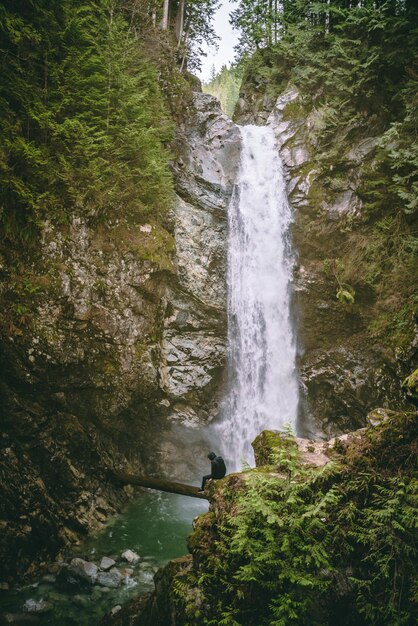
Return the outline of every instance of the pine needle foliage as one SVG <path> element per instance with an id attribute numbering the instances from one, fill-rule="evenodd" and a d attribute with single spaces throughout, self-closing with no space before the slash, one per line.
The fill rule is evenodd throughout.
<path id="1" fill-rule="evenodd" d="M 103 221 L 112 216 L 123 216 L 133 221 L 140 221 L 150 214 L 159 219 L 168 206 L 172 186 L 167 164 L 168 158 L 166 146 L 172 132 L 159 90 L 156 71 L 147 58 L 118 0 L 41 1 L 21 3 L 6 1 L 0 5 L 1 63 L 2 78 L 0 93 L 0 165 L 1 199 L 0 228 L 3 238 L 12 241 L 34 242 L 43 219 L 66 222 L 71 214 L 82 211 L 91 218 Z"/>

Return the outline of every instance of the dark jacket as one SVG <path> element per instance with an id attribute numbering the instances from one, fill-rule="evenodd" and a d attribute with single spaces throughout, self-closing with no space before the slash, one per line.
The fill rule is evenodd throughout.
<path id="1" fill-rule="evenodd" d="M 226 468 L 225 463 L 222 457 L 218 456 L 215 457 L 215 458 L 211 460 L 211 473 L 213 478 L 223 478 L 226 474 Z"/>

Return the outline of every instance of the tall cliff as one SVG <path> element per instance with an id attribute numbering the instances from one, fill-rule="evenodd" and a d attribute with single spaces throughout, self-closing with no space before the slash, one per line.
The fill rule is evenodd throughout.
<path id="1" fill-rule="evenodd" d="M 193 465 L 180 467 L 178 459 L 182 451 L 178 428 L 204 424 L 215 415 L 225 357 L 226 317 L 225 268 L 226 211 L 239 157 L 239 133 L 211 96 L 196 93 L 187 126 L 181 128 L 182 140 L 174 165 L 177 192 L 164 226 L 152 218 L 135 223 L 122 214 L 104 224 L 91 219 L 87 207 L 63 227 L 49 220 L 42 222 L 37 254 L 21 263 L 22 280 L 26 290 L 14 299 L 21 310 L 9 309 L 17 274 L 5 261 L 2 266 L 4 308 L 1 327 L 1 406 L 2 436 L 0 444 L 1 535 L 0 548 L 5 577 L 26 569 L 32 561 L 52 555 L 79 535 L 98 527 L 132 495 L 129 489 L 121 490 L 109 480 L 108 470 L 116 465 L 130 469 L 172 474 L 175 470 L 185 476 Z M 173 436 L 171 425 L 178 427 Z"/>
<path id="2" fill-rule="evenodd" d="M 0 442 L 0 551 L 6 579 L 27 569 L 34 560 L 51 556 L 78 536 L 99 526 L 133 494 L 113 484 L 108 473 L 115 465 L 133 471 L 150 471 L 186 477 L 193 472 L 193 452 L 200 448 L 198 428 L 216 416 L 222 391 L 226 346 L 226 212 L 239 159 L 239 131 L 206 93 L 181 98 L 181 80 L 167 60 L 172 50 L 163 41 L 156 45 L 162 60 L 158 81 L 182 107 L 171 165 L 177 191 L 173 200 L 166 166 L 170 124 L 163 107 L 150 49 L 145 55 L 123 19 L 90 7 L 89 31 L 64 29 L 66 11 L 76 27 L 82 8 L 66 3 L 43 2 L 17 18 L 13 2 L 3 3 L 9 19 L 0 21 L 11 52 L 4 83 L 11 104 L 2 111 L 2 154 L 7 167 L 0 171 L 7 183 L 0 214 L 1 242 L 0 380 L 2 436 Z M 294 212 L 293 240 L 297 254 L 293 305 L 298 327 L 301 392 L 300 432 L 324 436 L 363 426 L 370 408 L 403 404 L 400 380 L 416 366 L 417 335 L 413 310 L 415 274 L 412 218 L 395 219 L 383 211 L 369 220 L 365 185 L 375 186 L 382 128 L 366 110 L 359 123 L 330 139 L 325 151 L 321 138 L 330 107 L 313 105 L 285 72 L 273 89 L 266 67 L 280 75 L 281 66 L 266 58 L 249 70 L 237 111 L 238 122 L 270 123 L 275 129 L 288 179 L 288 190 Z M 99 50 L 91 43 L 103 39 L 108 44 Z M 36 26 L 19 31 L 25 19 Z M 47 60 L 39 40 L 51 51 Z M 17 75 L 18 90 L 9 95 Z"/>

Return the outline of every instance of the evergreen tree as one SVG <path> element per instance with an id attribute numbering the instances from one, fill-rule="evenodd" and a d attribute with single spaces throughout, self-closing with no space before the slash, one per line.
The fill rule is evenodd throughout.
<path id="1" fill-rule="evenodd" d="M 126 8 L 115 0 L 96 2 L 85 0 L 40 0 L 36 2 L 18 3 L 8 0 L 0 6 L 1 57 L 2 80 L 0 90 L 0 160 L 1 200 L 0 227 L 5 237 L 11 240 L 32 240 L 44 217 L 65 222 L 71 213 L 88 208 L 90 215 L 102 219 L 109 213 L 122 210 L 133 219 L 141 219 L 151 211 L 157 216 L 167 207 L 171 192 L 171 182 L 164 145 L 170 136 L 170 127 L 166 118 L 155 71 L 147 59 L 126 18 Z"/>
<path id="2" fill-rule="evenodd" d="M 187 64 L 188 69 L 192 70 L 200 67 L 202 56 L 206 56 L 202 44 L 215 45 L 218 39 L 212 24 L 214 15 L 220 4 L 220 0 L 190 0 L 185 3 L 184 12 L 184 25 L 179 40 L 180 64 L 182 70 Z"/>
<path id="3" fill-rule="evenodd" d="M 203 91 L 214 95 L 220 102 L 222 108 L 228 116 L 232 117 L 237 100 L 238 100 L 242 74 L 239 68 L 234 66 L 229 69 L 226 65 L 223 65 L 219 73 L 215 74 L 215 69 L 213 66 L 213 77 L 208 83 L 203 85 Z"/>

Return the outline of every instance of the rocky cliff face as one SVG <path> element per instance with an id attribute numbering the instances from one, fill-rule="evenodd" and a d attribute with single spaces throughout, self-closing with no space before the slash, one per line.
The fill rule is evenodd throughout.
<path id="1" fill-rule="evenodd" d="M 201 455 L 202 437 L 194 427 L 209 423 L 216 415 L 222 390 L 226 350 L 226 260 L 227 210 L 239 162 L 240 136 L 238 128 L 220 109 L 217 100 L 208 94 L 195 94 L 195 113 L 184 133 L 178 158 L 173 165 L 177 192 L 173 210 L 177 279 L 168 283 L 165 299 L 164 323 L 161 341 L 160 386 L 163 396 L 161 401 L 170 427 L 160 447 L 162 462 L 167 473 L 180 479 L 196 476 L 195 455 Z"/>
<path id="2" fill-rule="evenodd" d="M 276 101 L 266 94 L 265 85 L 255 83 L 244 87 L 243 96 L 238 103 L 235 116 L 239 123 L 269 124 L 274 128 L 286 173 L 289 197 L 294 211 L 293 240 L 297 257 L 294 281 L 294 308 L 297 326 L 301 396 L 300 432 L 306 435 L 328 435 L 345 432 L 363 425 L 368 411 L 376 405 L 387 406 L 403 404 L 404 398 L 400 383 L 401 377 L 415 367 L 418 336 L 401 349 L 394 343 L 386 344 L 373 333 L 373 318 L 384 304 L 377 302 L 378 296 L 360 276 L 348 286 L 355 292 L 354 302 L 339 301 L 336 296 L 341 278 L 333 264 L 337 257 L 349 257 L 350 237 L 361 238 L 361 223 L 356 233 L 355 219 L 361 214 L 362 204 L 358 190 L 363 181 L 363 167 L 375 154 L 378 137 L 365 137 L 353 144 L 345 156 L 346 169 L 333 177 L 331 164 L 326 185 L 319 169 L 320 156 L 316 144 L 317 129 L 321 126 L 321 111 L 306 111 L 296 89 L 288 87 Z M 338 136 L 332 149 L 338 150 Z"/>
<path id="3" fill-rule="evenodd" d="M 225 268 L 226 210 L 239 157 L 239 132 L 209 95 L 195 94 L 195 113 L 189 127 L 183 129 L 182 147 L 175 168 L 178 192 L 166 227 L 155 221 L 140 224 L 121 216 L 106 224 L 96 224 L 86 207 L 65 226 L 45 222 L 36 257 L 23 261 L 17 269 L 6 262 L 1 266 L 3 307 L 1 318 L 1 417 L 3 434 L 0 443 L 0 557 L 5 565 L 4 577 L 10 577 L 18 567 L 23 572 L 34 559 L 54 554 L 61 546 L 100 524 L 131 495 L 108 482 L 108 469 L 118 464 L 139 471 L 152 467 L 155 472 L 171 473 L 170 459 L 179 455 L 179 446 L 169 433 L 173 423 L 188 427 L 207 422 L 215 413 L 225 355 L 226 317 Z"/>
<path id="4" fill-rule="evenodd" d="M 162 342 L 161 385 L 170 403 L 170 418 L 188 423 L 205 423 L 216 413 L 216 396 L 225 355 L 226 313 L 226 243 L 227 210 L 239 161 L 240 135 L 236 126 L 219 110 L 217 100 L 206 94 L 195 94 L 196 118 L 191 121 L 191 131 L 186 137 L 187 149 L 174 166 L 178 193 L 173 209 L 176 250 L 176 264 L 178 279 L 175 284 L 170 284 L 166 296 L 167 304 Z"/>

